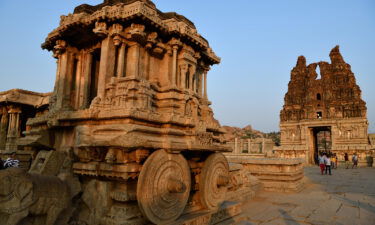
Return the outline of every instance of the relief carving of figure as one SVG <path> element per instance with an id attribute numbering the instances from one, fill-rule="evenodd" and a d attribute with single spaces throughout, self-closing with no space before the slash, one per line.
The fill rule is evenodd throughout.
<path id="1" fill-rule="evenodd" d="M 190 116 L 192 116 L 192 104 L 193 104 L 191 100 L 190 100 L 186 102 L 185 107 L 185 115 Z"/>

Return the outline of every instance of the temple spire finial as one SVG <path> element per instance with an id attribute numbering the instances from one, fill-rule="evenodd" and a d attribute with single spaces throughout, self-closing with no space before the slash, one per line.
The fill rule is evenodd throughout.
<path id="1" fill-rule="evenodd" d="M 302 67 L 300 66 L 305 67 L 306 67 L 306 58 L 302 55 L 298 57 L 296 67 Z"/>
<path id="2" fill-rule="evenodd" d="M 339 49 L 339 45 L 336 45 L 331 51 L 329 55 L 331 60 L 331 62 L 332 64 L 345 63 L 345 62 L 341 54 Z"/>

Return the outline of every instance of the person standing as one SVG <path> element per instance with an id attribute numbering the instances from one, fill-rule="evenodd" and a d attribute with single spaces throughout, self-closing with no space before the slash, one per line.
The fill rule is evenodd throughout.
<path id="1" fill-rule="evenodd" d="M 319 164 L 321 172 L 321 174 L 322 176 L 325 168 L 325 157 L 326 159 L 325 155 L 321 155 L 320 153 L 319 158 Z"/>
<path id="2" fill-rule="evenodd" d="M 329 171 L 329 175 L 331 175 L 331 161 L 330 157 L 326 157 L 325 160 L 325 174 L 327 174 L 327 169 Z"/>
<path id="3" fill-rule="evenodd" d="M 336 154 L 337 153 L 334 153 L 335 162 L 335 166 L 336 170 L 338 166 L 338 158 Z"/>
<path id="4" fill-rule="evenodd" d="M 335 169 L 336 164 L 336 160 L 334 154 L 330 153 L 331 167 L 333 169 Z"/>
<path id="5" fill-rule="evenodd" d="M 19 167 L 19 161 L 20 160 L 16 159 L 16 154 L 14 151 L 9 158 L 8 157 L 4 163 L 4 168 L 17 167 Z"/>
<path id="6" fill-rule="evenodd" d="M 352 170 L 355 166 L 357 169 L 358 161 L 358 157 L 356 153 L 354 153 L 352 157 L 352 163 L 353 161 Z"/>
<path id="7" fill-rule="evenodd" d="M 349 167 L 349 157 L 347 153 L 345 153 L 344 157 L 346 169 L 350 168 Z"/>

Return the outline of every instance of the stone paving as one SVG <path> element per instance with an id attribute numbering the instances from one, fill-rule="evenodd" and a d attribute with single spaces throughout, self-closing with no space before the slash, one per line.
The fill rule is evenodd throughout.
<path id="1" fill-rule="evenodd" d="M 261 192 L 252 200 L 243 206 L 244 220 L 238 224 L 243 225 L 256 224 L 269 225 L 288 224 L 286 225 L 308 224 L 327 225 L 325 224 L 346 225 L 375 225 L 375 168 L 368 168 L 348 169 L 340 168 L 332 171 L 332 176 L 326 175 L 321 175 L 318 167 L 307 167 L 305 170 L 305 189 L 299 193 L 288 194 L 269 192 Z"/>

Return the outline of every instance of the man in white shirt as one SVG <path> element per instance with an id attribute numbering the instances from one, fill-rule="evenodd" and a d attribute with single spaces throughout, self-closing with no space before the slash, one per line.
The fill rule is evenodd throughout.
<path id="1" fill-rule="evenodd" d="M 352 163 L 353 161 L 352 170 L 355 166 L 357 169 L 358 161 L 358 157 L 356 153 L 354 153 L 352 157 Z"/>
<path id="2" fill-rule="evenodd" d="M 329 175 L 331 175 L 331 162 L 330 157 L 327 157 L 326 155 L 325 160 L 325 174 L 327 174 L 327 169 L 329 171 Z"/>

